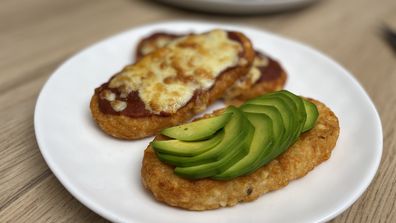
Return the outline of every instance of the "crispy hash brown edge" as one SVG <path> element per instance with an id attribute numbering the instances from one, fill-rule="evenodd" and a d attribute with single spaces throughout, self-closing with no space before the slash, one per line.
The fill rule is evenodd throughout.
<path id="1" fill-rule="evenodd" d="M 338 138 L 339 132 L 339 123 L 337 118 L 333 112 L 322 103 L 312 99 L 308 99 L 317 105 L 319 112 L 319 118 L 314 128 L 300 136 L 296 143 L 280 156 L 257 170 L 250 175 L 238 177 L 228 181 L 220 181 L 208 179 L 196 180 L 188 180 L 175 175 L 171 166 L 165 164 L 158 160 L 151 146 L 145 149 L 141 172 L 142 182 L 145 188 L 152 193 L 155 199 L 168 205 L 190 210 L 206 210 L 229 206 L 233 206 L 241 202 L 247 202 L 255 200 L 260 196 L 271 191 L 279 189 L 285 186 L 292 180 L 303 177 L 315 167 L 329 158 Z"/>
<path id="2" fill-rule="evenodd" d="M 91 97 L 90 107 L 91 113 L 95 121 L 104 132 L 114 137 L 122 139 L 137 139 L 142 138 L 156 134 L 162 129 L 168 127 L 187 121 L 196 114 L 203 111 L 209 105 L 221 97 L 222 97 L 226 89 L 242 76 L 247 74 L 253 62 L 255 55 L 251 42 L 246 36 L 239 32 L 235 32 L 242 41 L 243 55 L 241 60 L 246 60 L 246 64 L 242 66 L 238 66 L 228 69 L 218 77 L 210 90 L 201 92 L 192 100 L 188 102 L 185 106 L 181 108 L 175 113 L 169 116 L 162 116 L 154 115 L 146 117 L 136 118 L 120 115 L 115 115 L 105 114 L 100 111 L 98 101 L 99 97 L 96 93 Z"/>

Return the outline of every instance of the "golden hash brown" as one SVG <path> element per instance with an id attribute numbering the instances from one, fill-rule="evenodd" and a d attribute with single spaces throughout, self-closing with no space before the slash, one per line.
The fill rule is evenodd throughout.
<path id="1" fill-rule="evenodd" d="M 208 105 L 209 105 L 224 95 L 225 90 L 235 82 L 239 78 L 247 73 L 254 59 L 254 52 L 250 40 L 242 34 L 235 32 L 236 35 L 241 39 L 241 43 L 243 50 L 242 60 L 246 60 L 246 64 L 237 66 L 226 70 L 219 76 L 210 90 L 198 92 L 196 96 L 176 112 L 168 116 L 152 115 L 145 117 L 134 118 L 122 115 L 114 115 L 102 113 L 99 107 L 99 98 L 96 92 L 91 98 L 90 107 L 93 118 L 102 130 L 113 137 L 124 139 L 138 139 L 153 135 L 157 133 L 164 128 L 176 125 L 186 121 L 193 117 L 196 114 L 205 110 Z"/>
<path id="2" fill-rule="evenodd" d="M 332 150 L 335 146 L 339 133 L 339 125 L 338 120 L 332 111 L 323 104 L 317 101 L 309 99 L 318 106 L 319 114 L 318 121 L 313 129 L 301 135 L 297 142 L 284 153 L 274 160 L 260 168 L 250 175 L 238 177 L 228 181 L 219 181 L 210 179 L 192 180 L 188 180 L 175 175 L 171 166 L 165 164 L 158 160 L 153 150 L 150 146 L 145 150 L 144 156 L 142 164 L 141 174 L 143 185 L 153 194 L 156 199 L 169 205 L 190 210 L 203 210 L 214 209 L 227 206 L 233 206 L 240 202 L 253 201 L 263 194 L 286 186 L 290 181 L 304 176 L 315 167 L 330 157 Z"/>

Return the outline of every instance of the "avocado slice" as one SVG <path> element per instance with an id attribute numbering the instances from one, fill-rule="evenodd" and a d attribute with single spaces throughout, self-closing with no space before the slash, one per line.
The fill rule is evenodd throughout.
<path id="1" fill-rule="evenodd" d="M 244 104 L 240 108 L 245 114 L 252 113 L 261 113 L 266 115 L 272 120 L 273 124 L 273 126 L 274 138 L 278 138 L 280 139 L 283 135 L 285 131 L 285 126 L 283 122 L 282 117 L 279 110 L 276 107 L 268 105 L 267 105 Z"/>
<path id="2" fill-rule="evenodd" d="M 224 130 L 224 136 L 221 142 L 209 150 L 198 155 L 191 157 L 183 157 L 167 154 L 157 153 L 158 158 L 162 161 L 169 164 L 181 167 L 188 167 L 217 161 L 223 158 L 232 151 L 237 150 L 233 147 L 239 146 L 247 136 L 249 132 L 253 129 L 253 127 L 246 118 L 240 110 L 232 106 L 226 108 L 232 116 L 229 122 L 225 125 Z"/>
<path id="3" fill-rule="evenodd" d="M 212 179 L 223 180 L 227 180 L 252 172 L 261 167 L 261 160 L 269 154 L 271 153 L 271 149 L 275 149 L 273 145 L 274 141 L 273 121 L 270 117 L 263 113 L 245 113 L 248 119 L 253 125 L 255 129 L 254 133 L 248 154 L 229 168 L 223 172 L 212 177 Z"/>
<path id="4" fill-rule="evenodd" d="M 306 118 L 306 113 L 304 104 L 302 98 L 286 90 L 281 90 L 281 91 L 270 93 L 266 95 L 265 96 L 265 97 L 269 97 L 274 96 L 282 98 L 286 101 L 291 101 L 294 103 L 289 103 L 290 108 L 294 109 L 293 110 L 294 116 L 294 128 L 293 133 L 291 137 L 292 139 L 288 146 L 284 148 L 285 150 L 295 142 L 298 138 L 302 131 Z M 286 99 L 289 98 L 289 100 Z"/>
<path id="5" fill-rule="evenodd" d="M 285 129 L 285 132 L 281 140 L 282 142 L 279 149 L 280 151 L 284 151 L 292 143 L 294 139 L 293 134 L 298 126 L 296 125 L 298 124 L 295 115 L 297 107 L 292 100 L 288 97 L 284 95 L 274 93 L 270 93 L 256 98 L 248 101 L 242 106 L 242 110 L 246 105 L 257 105 L 261 106 L 266 105 L 275 107 L 279 112 L 282 118 Z"/>
<path id="6" fill-rule="evenodd" d="M 299 105 L 301 110 L 301 104 L 299 104 L 298 99 L 293 97 L 290 92 L 282 90 L 282 91 L 275 92 L 264 95 L 249 101 L 244 104 L 268 105 L 276 107 L 279 111 L 282 117 L 285 127 L 286 131 L 281 140 L 281 143 L 274 148 L 270 154 L 262 159 L 262 166 L 281 154 L 289 148 L 298 138 L 302 129 L 301 123 L 302 118 L 300 117 L 301 113 L 299 107 Z"/>
<path id="7" fill-rule="evenodd" d="M 268 150 L 270 151 L 266 156 L 262 156 L 259 160 L 255 161 L 260 163 L 258 164 L 252 164 L 252 166 L 261 166 L 269 162 L 274 158 L 283 152 L 287 146 L 289 142 L 287 141 L 291 138 L 290 131 L 286 131 L 285 125 L 282 119 L 281 112 L 275 106 L 265 105 L 246 104 L 240 107 L 243 112 L 248 113 L 262 113 L 267 115 L 272 120 L 273 132 L 274 139 L 273 142 Z M 248 174 L 255 170 L 245 173 Z"/>
<path id="8" fill-rule="evenodd" d="M 157 153 L 161 153 L 174 155 L 181 156 L 194 156 L 204 152 L 212 148 L 222 141 L 224 135 L 224 131 L 220 131 L 213 136 L 213 137 L 206 140 L 201 141 L 189 142 L 177 140 L 160 140 L 162 141 L 156 140 L 151 143 L 153 148 Z"/>
<path id="9" fill-rule="evenodd" d="M 200 120 L 185 124 L 173 127 L 162 129 L 161 134 L 178 140 L 189 141 L 194 141 L 206 139 L 210 137 L 216 133 L 219 129 L 223 128 L 230 119 L 232 114 L 226 110 L 223 114 L 210 118 Z"/>
<path id="10" fill-rule="evenodd" d="M 318 118 L 319 114 L 318 110 L 316 106 L 316 105 L 311 102 L 304 99 L 303 100 L 303 101 L 306 112 L 307 117 L 303 127 L 302 132 L 305 132 L 313 128 Z"/>
<path id="11" fill-rule="evenodd" d="M 203 162 L 197 165 L 190 166 L 184 167 L 179 166 L 175 168 L 175 174 L 179 175 L 186 178 L 193 179 L 197 179 L 214 176 L 215 175 L 221 173 L 240 160 L 244 157 L 249 153 L 250 144 L 254 134 L 254 128 L 242 112 L 238 110 L 234 115 L 229 125 L 227 124 L 225 128 L 225 135 L 223 141 L 219 145 L 218 151 L 213 151 L 216 149 L 212 149 L 204 153 L 197 156 L 207 155 L 211 156 L 217 153 L 216 158 L 211 162 Z M 235 119 L 240 119 L 241 124 L 240 128 L 232 128 L 231 122 Z M 227 136 L 227 132 L 231 131 L 239 133 L 237 137 L 233 137 L 232 140 L 226 141 L 226 138 L 231 138 Z"/>
<path id="12" fill-rule="evenodd" d="M 282 153 L 290 147 L 298 138 L 302 132 L 313 127 L 317 119 L 318 115 L 318 111 L 315 105 L 307 101 L 300 97 L 293 95 L 303 102 L 305 112 L 301 111 L 301 105 L 299 101 L 295 102 L 297 106 L 298 109 L 297 114 L 301 116 L 299 126 L 300 124 L 300 129 L 297 129 L 298 133 L 296 136 L 292 136 L 296 139 L 295 140 L 285 147 L 280 142 L 276 142 L 272 145 L 276 148 L 274 149 L 269 149 L 273 152 L 267 156 L 262 158 L 259 162 L 261 162 L 261 166 L 266 164 L 271 161 Z M 288 93 L 292 94 L 292 93 L 285 91 L 284 92 L 284 93 Z M 305 124 L 306 125 L 308 126 L 304 128 Z M 277 148 L 281 148 L 280 149 L 276 149 Z M 293 99 L 296 100 L 296 98 Z"/>
<path id="13" fill-rule="evenodd" d="M 297 125 L 293 136 L 294 140 L 293 140 L 292 144 L 297 140 L 301 133 L 306 119 L 306 113 L 304 103 L 302 98 L 286 90 L 282 90 L 277 93 L 284 95 L 288 97 L 293 101 L 296 106 L 296 116 Z"/>

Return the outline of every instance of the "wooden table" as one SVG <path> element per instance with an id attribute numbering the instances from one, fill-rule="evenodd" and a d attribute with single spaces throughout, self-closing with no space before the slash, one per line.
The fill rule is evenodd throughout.
<path id="1" fill-rule="evenodd" d="M 34 134 L 33 119 L 34 107 L 39 91 L 51 73 L 66 59 L 83 48 L 99 40 L 124 30 L 148 23 L 174 19 L 195 19 L 251 25 L 272 31 L 308 44 L 320 50 L 336 60 L 354 74 L 369 94 L 376 105 L 382 119 L 384 134 L 384 148 L 382 160 L 378 173 L 369 188 L 355 204 L 332 221 L 337 222 L 396 222 L 396 126 L 396 55 L 381 37 L 379 29 L 383 21 L 396 22 L 396 0 L 323 0 L 307 8 L 286 13 L 238 17 L 203 14 L 174 8 L 148 1 L 118 0 L 69 0 L 65 1 L 55 0 L 1 0 L 0 5 L 0 121 L 1 125 L 0 146 L 0 222 L 107 222 L 105 220 L 81 204 L 66 191 L 46 165 L 39 151 Z"/>

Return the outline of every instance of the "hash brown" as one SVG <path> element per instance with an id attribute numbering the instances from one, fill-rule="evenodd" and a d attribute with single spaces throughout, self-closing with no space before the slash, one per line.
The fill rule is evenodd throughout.
<path id="1" fill-rule="evenodd" d="M 122 139 L 137 139 L 146 137 L 157 133 L 164 128 L 172 126 L 186 121 L 191 118 L 196 114 L 203 111 L 211 103 L 223 96 L 224 92 L 238 79 L 247 73 L 254 59 L 254 51 L 250 41 L 246 36 L 238 32 L 233 32 L 234 38 L 238 39 L 243 50 L 239 56 L 239 61 L 244 63 L 227 69 L 221 72 L 210 89 L 201 91 L 197 91 L 195 96 L 182 107 L 170 115 L 164 116 L 153 114 L 142 117 L 131 117 L 123 115 L 118 115 L 106 114 L 100 109 L 99 98 L 101 87 L 97 88 L 91 99 L 90 106 L 91 112 L 94 119 L 101 129 L 106 133 L 114 137 Z M 162 48 L 146 56 L 148 57 L 159 58 L 161 57 L 155 55 L 165 48 Z M 127 65 L 120 73 L 129 69 Z M 140 66 L 138 64 L 134 66 Z"/>
<path id="2" fill-rule="evenodd" d="M 157 158 L 153 150 L 150 145 L 145 151 L 142 163 L 141 176 L 144 187 L 150 191 L 158 201 L 166 203 L 168 205 L 190 210 L 206 210 L 229 206 L 233 206 L 241 202 L 246 202 L 255 200 L 260 196 L 271 191 L 279 189 L 287 185 L 290 181 L 304 176 L 315 167 L 330 157 L 332 151 L 336 144 L 339 133 L 339 125 L 338 120 L 334 113 L 322 103 L 316 100 L 310 99 L 317 106 L 319 113 L 319 117 L 314 128 L 307 132 L 302 134 L 295 144 L 290 147 L 287 151 L 274 160 L 260 168 L 251 174 L 246 176 L 241 176 L 228 181 L 221 181 L 209 179 L 193 180 L 184 179 L 178 176 L 173 173 L 173 167 L 163 163 Z M 164 136 L 156 136 L 160 138 Z"/>

